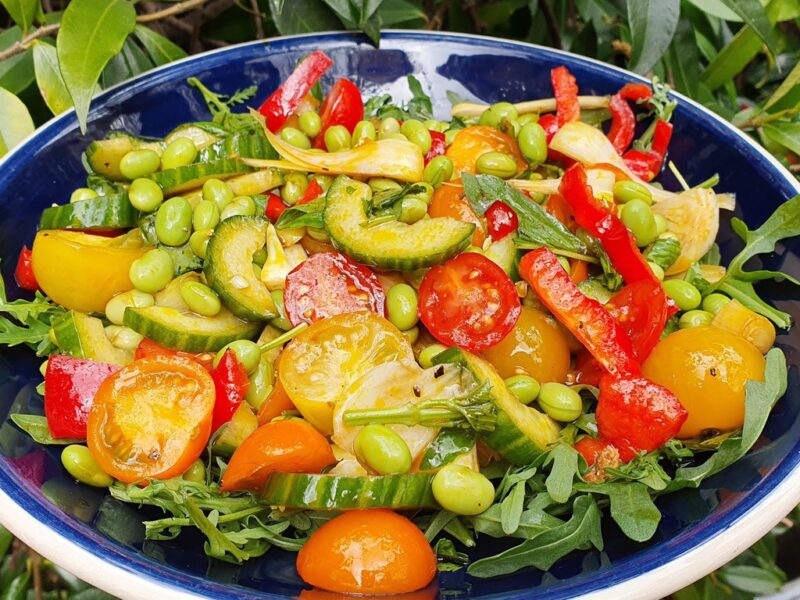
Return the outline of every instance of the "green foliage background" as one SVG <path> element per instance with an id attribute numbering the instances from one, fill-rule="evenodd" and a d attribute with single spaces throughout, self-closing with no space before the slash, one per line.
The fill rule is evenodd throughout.
<path id="1" fill-rule="evenodd" d="M 127 0 L 0 0 L 0 156 L 51 116 L 75 106 L 83 123 L 94 92 L 157 66 L 205 50 L 259 38 L 327 30 L 361 30 L 378 45 L 381 27 L 460 31 L 523 40 L 587 55 L 647 75 L 655 75 L 746 131 L 764 145 L 796 175 L 800 169 L 800 0 L 195 0 L 152 2 Z M 792 515 L 775 531 L 725 568 L 674 595 L 677 600 L 748 598 L 778 590 L 789 574 L 797 577 L 800 563 L 779 548 L 796 542 Z M 0 528 L 0 599 L 69 598 L 85 600 L 106 597 L 30 553 Z"/>

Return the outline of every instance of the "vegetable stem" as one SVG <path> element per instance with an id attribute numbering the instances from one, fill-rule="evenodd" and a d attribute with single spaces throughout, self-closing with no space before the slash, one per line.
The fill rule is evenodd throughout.
<path id="1" fill-rule="evenodd" d="M 301 323 L 270 341 L 264 344 L 260 344 L 259 347 L 262 353 L 278 347 L 291 340 L 308 327 L 308 323 Z"/>

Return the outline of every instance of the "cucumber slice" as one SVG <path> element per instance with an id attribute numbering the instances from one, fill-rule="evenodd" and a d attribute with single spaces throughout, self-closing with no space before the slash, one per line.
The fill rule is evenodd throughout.
<path id="1" fill-rule="evenodd" d="M 452 462 L 460 456 L 475 448 L 475 434 L 471 430 L 456 428 L 447 428 L 441 430 L 426 450 L 419 467 L 420 471 L 429 471 L 438 469 Z"/>
<path id="2" fill-rule="evenodd" d="M 268 479 L 259 496 L 259 501 L 267 505 L 288 508 L 323 510 L 334 510 L 380 508 L 402 509 L 433 508 L 438 507 L 431 489 L 432 475 L 418 473 L 399 475 L 353 477 L 321 474 L 285 473 L 273 473 Z"/>
<path id="3" fill-rule="evenodd" d="M 254 274 L 252 266 L 254 253 L 265 245 L 267 228 L 269 223 L 265 218 L 254 216 L 235 216 L 226 219 L 217 225 L 208 245 L 204 270 L 208 283 L 219 295 L 224 304 L 237 316 L 247 319 L 264 321 L 280 316 L 265 284 Z"/>
<path id="4" fill-rule="evenodd" d="M 241 444 L 258 426 L 258 420 L 252 409 L 247 403 L 243 402 L 233 415 L 230 421 L 223 425 L 219 432 L 218 436 L 212 443 L 211 449 L 213 453 L 223 456 L 230 457 Z"/>
<path id="5" fill-rule="evenodd" d="M 120 194 L 111 196 L 102 196 L 73 203 L 46 208 L 42 213 L 39 224 L 39 229 L 69 229 L 102 230 L 125 229 L 136 227 L 141 214 L 133 206 L 128 199 L 127 194 Z"/>
<path id="6" fill-rule="evenodd" d="M 217 141 L 228 134 L 226 130 L 211 122 L 197 122 L 195 123 L 188 123 L 180 125 L 171 131 L 165 138 L 165 142 L 168 144 L 179 138 L 186 138 L 191 140 L 199 151 Z"/>
<path id="7" fill-rule="evenodd" d="M 113 346 L 105 333 L 103 323 L 100 319 L 73 310 L 64 314 L 53 323 L 53 330 L 57 345 L 61 351 L 74 357 L 89 359 L 110 364 L 125 365 L 133 361 L 134 354 L 133 350 L 123 350 Z"/>
<path id="8" fill-rule="evenodd" d="M 494 262 L 504 270 L 506 274 L 511 275 L 515 267 L 515 261 L 517 254 L 517 249 L 514 241 L 515 235 L 507 235 L 497 241 L 490 244 L 485 252 L 485 256 Z"/>
<path id="9" fill-rule="evenodd" d="M 197 270 L 203 268 L 203 260 L 195 254 L 188 243 L 181 246 L 174 247 L 160 244 L 155 231 L 155 225 L 156 213 L 152 213 L 147 215 L 139 221 L 139 226 L 147 243 L 156 246 L 165 251 L 170 255 L 174 268 L 174 274 L 176 277 L 188 272 Z"/>
<path id="10" fill-rule="evenodd" d="M 85 152 L 86 159 L 92 171 L 116 181 L 126 180 L 119 169 L 119 164 L 123 156 L 134 149 L 152 149 L 160 155 L 166 145 L 160 140 L 140 138 L 123 132 L 112 132 L 107 139 L 94 141 L 90 144 Z"/>
<path id="11" fill-rule="evenodd" d="M 335 247 L 361 263 L 390 270 L 409 271 L 441 263 L 469 246 L 475 225 L 447 217 L 424 219 L 409 225 L 398 221 L 394 221 L 371 227 L 364 227 L 368 219 L 364 206 L 370 198 L 371 192 L 369 186 L 345 176 L 340 176 L 332 184 L 327 194 L 327 201 L 324 217 L 325 226 Z"/>
<path id="12" fill-rule="evenodd" d="M 198 163 L 157 172 L 148 176 L 160 185 L 165 195 L 173 195 L 200 187 L 207 180 L 213 178 L 223 179 L 237 175 L 252 172 L 254 169 L 235 159 L 221 159 L 205 163 Z"/>
<path id="13" fill-rule="evenodd" d="M 201 151 L 198 158 L 198 162 L 208 162 L 222 158 L 242 158 L 265 159 L 275 159 L 280 158 L 263 133 L 236 133 L 228 136 L 212 144 Z"/>
<path id="14" fill-rule="evenodd" d="M 494 431 L 479 433 L 483 442 L 514 465 L 529 465 L 559 439 L 559 427 L 551 418 L 535 409 L 519 402 L 508 390 L 503 380 L 490 363 L 457 347 L 453 347 L 433 357 L 434 364 L 452 363 L 461 365 L 471 373 L 479 385 L 488 382 L 491 387 L 491 392 L 497 411 L 497 421 Z"/>
<path id="15" fill-rule="evenodd" d="M 241 320 L 225 309 L 213 317 L 204 317 L 188 311 L 165 306 L 151 306 L 144 308 L 126 308 L 123 321 L 124 325 L 134 330 L 157 343 L 172 349 L 190 352 L 212 352 L 217 351 L 230 342 L 240 339 L 254 339 L 261 329 L 261 324 Z"/>

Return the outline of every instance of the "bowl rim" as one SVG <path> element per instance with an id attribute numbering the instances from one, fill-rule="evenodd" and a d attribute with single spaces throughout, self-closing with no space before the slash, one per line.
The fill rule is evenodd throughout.
<path id="1" fill-rule="evenodd" d="M 580 597 L 590 600 L 637 600 L 661 598 L 697 580 L 740 554 L 765 534 L 800 502 L 800 460 L 795 459 L 795 463 L 778 483 L 749 508 L 747 517 L 730 523 L 712 536 L 668 561 L 645 572 L 633 573 L 603 589 L 588 592 Z M 118 564 L 94 553 L 76 540 L 85 539 L 79 532 L 75 537 L 67 536 L 41 522 L 0 487 L 0 522 L 28 546 L 57 563 L 84 581 L 121 598 L 149 600 L 167 593 L 176 600 L 203 598 L 207 596 L 176 587 L 164 577 L 133 570 L 132 565 Z M 459 41 L 474 39 L 535 50 L 556 56 L 563 56 L 574 62 L 581 62 L 637 80 L 649 83 L 647 78 L 617 66 L 589 57 L 532 43 L 490 36 L 456 32 L 385 29 L 381 33 L 391 39 L 438 38 Z M 233 52 L 250 46 L 319 37 L 340 39 L 344 42 L 366 40 L 365 36 L 352 32 L 332 31 L 281 36 L 245 42 L 192 55 L 157 67 L 108 88 L 93 97 L 93 105 L 122 88 L 134 85 L 163 71 L 218 54 Z M 768 151 L 726 120 L 694 100 L 672 90 L 671 96 L 699 111 L 747 144 L 750 149 L 761 155 L 788 186 L 800 194 L 800 182 Z M 35 140 L 74 115 L 73 108 L 50 119 L 25 138 L 0 160 L 1 168 Z M 260 598 L 282 598 L 286 596 L 262 592 Z M 7 477 L 0 470 L 0 483 Z M 178 570 L 166 565 L 165 570 Z"/>

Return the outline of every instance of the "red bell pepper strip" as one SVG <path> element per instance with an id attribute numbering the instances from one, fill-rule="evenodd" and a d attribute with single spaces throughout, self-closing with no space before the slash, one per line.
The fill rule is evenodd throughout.
<path id="1" fill-rule="evenodd" d="M 652 98 L 652 89 L 644 83 L 628 83 L 621 88 L 618 93 L 612 96 L 609 103 L 609 107 L 612 117 L 612 122 L 608 137 L 614 147 L 621 156 L 633 140 L 636 121 L 634 113 L 627 101 L 638 102 Z"/>
<path id="2" fill-rule="evenodd" d="M 317 180 L 311 180 L 306 189 L 302 197 L 297 201 L 296 205 L 301 205 L 309 203 L 321 196 L 324 192 L 321 186 Z"/>
<path id="3" fill-rule="evenodd" d="M 210 373 L 215 386 L 216 396 L 212 420 L 212 433 L 217 431 L 221 426 L 229 421 L 243 401 L 249 384 L 249 380 L 245 369 L 236 357 L 235 353 L 231 350 L 227 350 L 218 364 Z"/>
<path id="4" fill-rule="evenodd" d="M 303 59 L 288 78 L 275 90 L 259 108 L 259 112 L 266 117 L 267 128 L 274 133 L 281 128 L 297 109 L 301 102 L 324 73 L 334 62 L 321 51 L 317 50 Z"/>
<path id="5" fill-rule="evenodd" d="M 578 100 L 578 87 L 574 77 L 565 66 L 560 66 L 551 70 L 551 81 L 555 96 L 558 122 L 559 127 L 567 123 L 579 120 L 580 116 L 580 106 Z"/>
<path id="6" fill-rule="evenodd" d="M 445 154 L 446 150 L 446 141 L 445 134 L 439 131 L 429 130 L 432 142 L 430 149 L 424 158 L 424 162 L 426 165 L 434 158 Z"/>
<path id="7" fill-rule="evenodd" d="M 85 439 L 87 431 L 87 419 L 97 391 L 103 381 L 113 373 L 119 370 L 119 366 L 63 355 L 52 355 L 48 361 L 45 376 L 45 414 L 50 432 L 53 438 Z"/>
<path id="8" fill-rule="evenodd" d="M 672 136 L 673 126 L 666 121 L 659 119 L 656 124 L 650 151 L 629 150 L 623 156 L 623 160 L 628 167 L 641 179 L 645 181 L 650 181 L 660 173 L 669 144 Z"/>
<path id="9" fill-rule="evenodd" d="M 21 249 L 15 271 L 15 280 L 20 288 L 30 291 L 38 291 L 40 288 L 33 272 L 32 263 L 32 252 L 26 245 Z"/>
<path id="10" fill-rule="evenodd" d="M 320 133 L 312 140 L 315 148 L 325 149 L 324 135 L 328 128 L 335 125 L 343 125 L 352 133 L 357 123 L 364 118 L 364 108 L 362 96 L 358 87 L 350 79 L 342 78 L 336 81 L 320 106 L 320 115 L 322 123 Z"/>
<path id="11" fill-rule="evenodd" d="M 280 197 L 271 193 L 268 196 L 265 208 L 265 216 L 274 224 L 288 207 L 282 200 Z"/>

